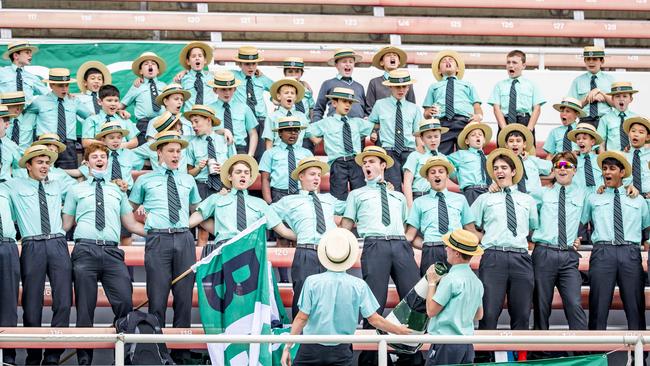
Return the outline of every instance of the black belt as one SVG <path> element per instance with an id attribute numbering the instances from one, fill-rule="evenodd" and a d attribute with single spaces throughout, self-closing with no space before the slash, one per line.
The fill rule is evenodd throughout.
<path id="1" fill-rule="evenodd" d="M 506 247 L 498 246 L 494 246 L 486 249 L 484 250 L 489 250 L 501 252 L 505 252 L 524 253 L 528 253 L 527 249 L 520 248 Z"/>
<path id="2" fill-rule="evenodd" d="M 25 241 L 37 241 L 53 239 L 65 237 L 65 235 L 57 233 L 55 234 L 46 234 L 38 235 L 23 237 L 22 240 Z"/>
<path id="3" fill-rule="evenodd" d="M 599 241 L 592 243 L 595 245 L 604 245 L 619 246 L 630 245 L 635 246 L 639 246 L 639 243 L 637 243 L 629 241 L 616 242 L 614 241 Z"/>
<path id="4" fill-rule="evenodd" d="M 567 248 L 565 249 L 559 247 L 559 245 L 555 245 L 544 243 L 534 243 L 536 247 L 538 246 L 548 248 L 553 250 L 562 251 L 568 251 L 569 249 L 570 248 L 574 248 L 571 246 L 567 246 Z"/>
<path id="5" fill-rule="evenodd" d="M 528 113 L 516 113 L 516 117 L 530 117 L 530 114 Z"/>
<path id="6" fill-rule="evenodd" d="M 17 241 L 13 238 L 4 237 L 0 237 L 0 243 L 8 243 L 15 244 L 16 242 Z"/>
<path id="7" fill-rule="evenodd" d="M 182 228 L 177 228 L 157 229 L 151 229 L 147 231 L 147 234 L 165 234 L 182 233 L 186 232 L 189 230 L 186 226 Z"/>
<path id="8" fill-rule="evenodd" d="M 415 191 L 417 192 L 412 192 L 412 197 L 414 198 L 418 198 L 426 195 L 430 192 L 419 192 Z"/>
<path id="9" fill-rule="evenodd" d="M 401 153 L 408 152 L 412 152 L 416 150 L 414 149 L 405 147 L 400 151 L 398 152 Z M 397 152 L 399 151 L 394 148 L 385 148 L 384 150 L 388 152 L 389 151 Z"/>
<path id="10" fill-rule="evenodd" d="M 406 238 L 405 236 L 393 235 L 389 235 L 387 236 L 368 236 L 363 239 L 366 240 L 387 240 L 385 241 L 394 240 L 406 240 Z"/>
<path id="11" fill-rule="evenodd" d="M 489 187 L 486 185 L 469 185 L 471 186 L 466 186 L 466 187 L 462 189 L 464 191 L 468 189 L 486 189 Z"/>
<path id="12" fill-rule="evenodd" d="M 137 122 L 149 122 L 152 118 L 145 117 L 145 118 L 138 119 Z"/>
<path id="13" fill-rule="evenodd" d="M 436 242 L 425 242 L 421 244 L 424 246 L 429 247 L 444 246 L 445 244 L 444 242 L 440 241 Z"/>
<path id="14" fill-rule="evenodd" d="M 119 243 L 115 241 L 111 241 L 94 239 L 76 239 L 75 242 L 77 244 L 85 244 L 101 246 L 115 246 L 115 247 L 119 245 Z"/>
<path id="15" fill-rule="evenodd" d="M 288 189 L 279 189 L 271 187 L 272 188 L 270 188 L 272 192 L 280 193 L 288 195 L 290 194 Z"/>
<path id="16" fill-rule="evenodd" d="M 344 162 L 351 161 L 353 161 L 355 159 L 355 155 L 351 155 L 349 156 L 343 156 L 335 159 L 335 161 L 338 160 L 340 160 Z"/>
<path id="17" fill-rule="evenodd" d="M 318 246 L 317 244 L 298 244 L 297 243 L 296 248 L 301 248 L 313 250 L 317 250 Z"/>

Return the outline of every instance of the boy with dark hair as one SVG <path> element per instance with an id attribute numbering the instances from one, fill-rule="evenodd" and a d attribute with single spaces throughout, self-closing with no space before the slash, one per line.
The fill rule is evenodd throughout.
<path id="1" fill-rule="evenodd" d="M 551 173 L 552 165 L 550 161 L 538 158 L 535 154 L 534 139 L 532 132 L 526 126 L 519 124 L 511 124 L 502 129 L 499 133 L 498 138 L 498 147 L 509 148 L 520 160 L 524 168 L 524 175 L 521 180 L 517 183 L 518 190 L 523 193 L 534 192 L 542 187 L 540 176 L 547 176 Z M 496 184 L 492 186 L 496 189 Z"/>
<path id="2" fill-rule="evenodd" d="M 37 47 L 32 45 L 27 41 L 16 41 L 8 44 L 7 49 L 3 54 L 2 58 L 11 62 L 11 65 L 0 68 L 0 93 L 21 91 L 25 93 L 27 104 L 31 103 L 35 96 L 47 94 L 49 91 L 46 85 L 41 81 L 39 77 L 26 70 L 25 67 L 31 65 L 33 55 L 38 51 Z"/>
<path id="3" fill-rule="evenodd" d="M 595 127 L 598 127 L 598 119 L 610 111 L 613 104 L 612 98 L 609 94 L 611 85 L 614 81 L 612 76 L 602 70 L 605 60 L 605 49 L 595 46 L 588 46 L 583 48 L 583 58 L 587 71 L 574 79 L 567 94 L 580 101 L 580 105 L 583 109 L 585 115 L 593 119 L 595 123 Z"/>
<path id="4" fill-rule="evenodd" d="M 213 62 L 213 50 L 211 45 L 203 42 L 191 42 L 182 49 L 179 55 L 179 62 L 187 71 L 180 79 L 180 83 L 184 89 L 190 91 L 190 97 L 185 100 L 184 106 L 184 110 L 190 110 L 193 104 L 208 105 L 216 101 L 216 95 L 210 91 L 212 88 L 207 84 L 213 77 L 212 72 L 204 69 Z"/>
<path id="5" fill-rule="evenodd" d="M 14 116 L 6 118 L 10 122 L 7 133 L 12 142 L 18 145 L 19 151 L 22 154 L 26 148 L 30 146 L 34 139 L 35 129 L 34 122 L 34 118 L 27 119 L 23 114 L 26 100 L 24 92 L 21 91 L 17 92 L 4 93 L 0 94 L 0 105 L 6 106 L 9 114 Z"/>
<path id="6" fill-rule="evenodd" d="M 99 89 L 98 95 L 101 108 L 100 112 L 87 118 L 83 124 L 82 139 L 82 143 L 84 147 L 97 142 L 94 138 L 100 131 L 103 124 L 115 121 L 120 123 L 123 129 L 129 131 L 128 136 L 126 136 L 122 148 L 132 149 L 138 147 L 138 142 L 137 137 L 140 133 L 134 124 L 129 120 L 121 118 L 118 114 L 120 106 L 120 92 L 114 85 L 106 84 Z"/>
<path id="7" fill-rule="evenodd" d="M 305 80 L 301 80 L 304 74 L 304 62 L 302 58 L 298 57 L 288 57 L 283 60 L 283 74 L 285 78 L 293 78 L 302 84 L 305 90 L 305 94 L 302 100 L 296 102 L 295 106 L 296 110 L 305 114 L 311 121 L 311 113 L 314 107 L 313 91 L 310 85 Z"/>
<path id="8" fill-rule="evenodd" d="M 601 144 L 601 151 L 624 151 L 630 144 L 627 134 L 623 128 L 624 123 L 626 119 L 637 116 L 637 114 L 629 109 L 629 105 L 633 100 L 633 95 L 638 92 L 632 86 L 631 82 L 616 82 L 611 85 L 611 90 L 607 95 L 611 96 L 613 108 L 600 118 L 597 130 L 604 141 Z"/>

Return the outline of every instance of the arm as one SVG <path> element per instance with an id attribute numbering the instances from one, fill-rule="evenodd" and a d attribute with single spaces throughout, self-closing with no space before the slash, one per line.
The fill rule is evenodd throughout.
<path id="1" fill-rule="evenodd" d="M 261 174 L 261 187 L 263 198 L 267 203 L 267 204 L 271 204 L 272 200 L 270 184 L 270 176 L 269 172 L 262 171 Z"/>
<path id="2" fill-rule="evenodd" d="M 494 104 L 493 106 L 493 110 L 495 117 L 496 117 L 499 128 L 502 128 L 506 127 L 507 123 L 503 114 L 501 110 L 501 106 L 498 104 Z"/>
<path id="3" fill-rule="evenodd" d="M 537 104 L 533 106 L 533 107 L 530 119 L 528 125 L 528 129 L 532 131 L 535 127 L 541 113 L 541 104 Z"/>
<path id="4" fill-rule="evenodd" d="M 212 218 L 209 219 L 204 221 L 200 224 L 201 228 L 214 235 L 214 219 Z"/>
<path id="5" fill-rule="evenodd" d="M 300 311 L 294 318 L 294 320 L 291 326 L 291 330 L 290 335 L 298 335 L 302 333 L 302 331 L 306 324 L 310 316 Z M 282 365 L 291 365 L 291 359 L 290 350 L 293 345 L 292 343 L 286 343 L 283 352 L 281 360 Z"/>
<path id="6" fill-rule="evenodd" d="M 482 239 L 483 233 L 477 230 L 477 229 L 474 223 L 473 222 L 465 225 L 463 225 L 463 229 L 467 230 L 475 234 L 479 239 L 479 241 Z"/>
<path id="7" fill-rule="evenodd" d="M 75 220 L 74 216 L 66 214 L 63 214 L 62 217 L 62 222 L 63 230 L 67 232 L 68 231 L 72 229 L 72 228 L 75 224 Z"/>
<path id="8" fill-rule="evenodd" d="M 191 176 L 196 177 L 200 172 L 207 164 L 207 159 L 202 159 L 204 160 L 200 160 L 196 166 L 188 165 L 188 172 Z"/>
<path id="9" fill-rule="evenodd" d="M 121 216 L 121 222 L 124 227 L 130 232 L 140 236 L 145 237 L 146 233 L 144 229 L 144 225 L 136 220 L 132 212 L 130 212 Z"/>
<path id="10" fill-rule="evenodd" d="M 437 285 L 442 277 L 435 272 L 435 264 L 429 267 L 426 272 L 426 277 L 428 282 L 428 286 L 426 300 L 426 304 L 427 316 L 432 317 L 436 316 L 441 312 L 444 307 L 436 302 L 433 298 L 436 293 Z"/>
<path id="11" fill-rule="evenodd" d="M 351 231 L 354 227 L 355 225 L 354 221 L 346 217 L 342 217 L 340 227 Z"/>
<path id="12" fill-rule="evenodd" d="M 189 228 L 193 228 L 200 224 L 202 224 L 205 220 L 200 210 L 198 211 L 193 212 L 189 218 Z"/>
<path id="13" fill-rule="evenodd" d="M 480 102 L 475 102 L 473 105 L 474 114 L 472 115 L 471 120 L 479 122 L 481 122 L 483 118 L 483 113 L 482 109 L 481 104 Z"/>
<path id="14" fill-rule="evenodd" d="M 417 236 L 417 233 L 418 229 L 410 225 L 407 225 L 407 228 L 405 234 L 407 241 L 411 242 L 413 247 L 418 249 L 422 249 L 422 245 L 423 241 L 421 237 Z"/>
<path id="15" fill-rule="evenodd" d="M 367 318 L 368 322 L 374 327 L 389 333 L 401 335 L 406 335 L 411 333 L 411 330 L 407 326 L 403 325 L 397 325 L 390 322 L 380 315 L 374 312 L 370 317 Z"/>
<path id="16" fill-rule="evenodd" d="M 281 236 L 291 241 L 297 241 L 297 237 L 296 234 L 282 223 L 281 223 L 272 228 L 274 231 Z"/>
<path id="17" fill-rule="evenodd" d="M 137 138 L 132 138 L 132 139 L 126 142 L 122 142 L 121 145 L 122 148 L 129 149 L 129 150 L 138 147 L 138 142 Z"/>
<path id="18" fill-rule="evenodd" d="M 405 169 L 403 173 L 404 179 L 403 177 L 402 187 L 403 187 L 402 191 L 406 199 L 408 208 L 410 209 L 413 205 L 412 184 L 414 178 L 413 174 L 410 169 Z"/>
<path id="19" fill-rule="evenodd" d="M 253 128 L 248 131 L 249 139 L 248 155 L 253 156 L 255 155 L 256 149 L 258 142 L 259 137 L 256 129 L 254 128 Z"/>

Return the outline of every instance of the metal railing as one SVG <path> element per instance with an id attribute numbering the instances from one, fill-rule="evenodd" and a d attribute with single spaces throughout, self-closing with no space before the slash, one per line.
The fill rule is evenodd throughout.
<path id="1" fill-rule="evenodd" d="M 186 343 L 297 343 L 305 344 L 328 343 L 378 344 L 378 363 L 381 366 L 387 365 L 388 343 L 462 344 L 499 344 L 503 345 L 518 344 L 558 344 L 558 336 L 531 335 L 526 336 L 479 335 L 471 336 L 393 335 L 219 335 L 156 335 L 134 334 L 74 334 L 62 335 L 40 334 L 0 334 L 0 345 L 4 342 L 77 342 L 81 343 L 98 342 L 110 342 L 115 343 L 115 366 L 124 365 L 125 343 L 161 343 L 165 342 Z M 650 337 L 642 335 L 578 335 L 569 337 L 572 345 L 615 344 L 634 349 L 634 366 L 643 366 L 643 356 L 644 344 L 650 341 Z"/>

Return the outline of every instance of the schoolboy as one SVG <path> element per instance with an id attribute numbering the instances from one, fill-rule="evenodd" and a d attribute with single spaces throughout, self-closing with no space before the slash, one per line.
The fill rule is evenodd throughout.
<path id="1" fill-rule="evenodd" d="M 574 79 L 567 94 L 579 101 L 585 115 L 595 120 L 595 127 L 598 127 L 598 119 L 610 111 L 613 104 L 611 96 L 608 95 L 611 85 L 614 81 L 611 75 L 601 70 L 605 62 L 605 49 L 595 46 L 588 46 L 583 48 L 583 58 L 587 71 Z"/>
<path id="2" fill-rule="evenodd" d="M 457 138 L 460 133 L 469 122 L 482 122 L 483 114 L 477 91 L 471 83 L 463 80 L 465 65 L 463 59 L 457 52 L 449 50 L 443 50 L 436 55 L 432 64 L 432 71 L 434 76 L 438 81 L 430 86 L 427 92 L 424 103 L 424 118 L 430 118 L 437 115 L 440 120 L 442 126 L 449 128 L 449 132 L 442 137 L 439 149 L 443 154 L 447 155 L 458 149 Z"/>
<path id="3" fill-rule="evenodd" d="M 336 50 L 332 58 L 328 59 L 328 65 L 336 67 L 337 73 L 335 78 L 324 81 L 321 85 L 313 112 L 313 121 L 318 121 L 322 119 L 326 116 L 330 116 L 336 111 L 328 100 L 327 95 L 331 95 L 334 89 L 340 87 L 353 90 L 358 103 L 353 105 L 349 113 L 349 117 L 353 117 L 364 118 L 370 114 L 370 110 L 367 105 L 365 91 L 363 86 L 352 78 L 352 75 L 356 64 L 362 60 L 362 56 L 358 54 L 353 50 L 348 48 L 345 48 Z"/>
<path id="4" fill-rule="evenodd" d="M 84 158 L 87 162 L 91 173 L 89 179 L 71 188 L 66 197 L 63 209 L 63 229 L 69 231 L 74 225 L 74 249 L 71 255 L 74 283 L 77 327 L 93 327 L 97 293 L 97 282 L 101 281 L 102 285 L 108 296 L 115 318 L 125 317 L 132 309 L 132 288 L 130 276 L 123 258 L 123 251 L 117 247 L 120 236 L 120 225 L 139 235 L 145 236 L 143 225 L 135 220 L 131 207 L 126 196 L 117 185 L 109 181 L 109 149 L 101 144 L 95 143 L 86 147 Z M 93 349 L 77 349 L 78 365 L 92 365 Z M 119 124 L 112 122 L 116 129 L 122 129 Z"/>
<path id="5" fill-rule="evenodd" d="M 156 99 L 156 103 L 163 107 L 163 112 L 167 111 L 175 115 L 178 115 L 181 126 L 181 133 L 184 139 L 189 139 L 194 133 L 190 123 L 181 113 L 181 110 L 191 95 L 189 91 L 184 89 L 181 85 L 172 83 L 164 87 Z M 154 119 L 149 121 L 146 132 L 146 141 L 152 141 L 157 133 L 158 133 L 154 127 Z"/>
<path id="6" fill-rule="evenodd" d="M 502 311 L 504 300 L 507 295 L 510 329 L 516 330 L 529 329 L 529 320 L 534 284 L 532 261 L 528 252 L 528 234 L 538 227 L 538 214 L 535 200 L 529 195 L 518 191 L 516 185 L 523 175 L 523 165 L 510 149 L 497 148 L 489 154 L 486 164 L 491 177 L 502 191 L 480 195 L 471 206 L 476 221 L 475 225 L 484 231 L 480 242 L 485 250 L 479 268 L 479 276 L 486 290 L 483 299 L 484 317 L 479 323 L 479 329 L 496 329 L 499 316 Z"/>
<path id="7" fill-rule="evenodd" d="M 421 139 L 424 148 L 424 152 L 414 151 L 410 154 L 403 166 L 403 192 L 407 200 L 408 207 L 411 208 L 415 199 L 425 195 L 430 191 L 431 187 L 426 177 L 422 177 L 419 173 L 422 166 L 433 156 L 439 156 L 443 157 L 445 156 L 437 151 L 440 141 L 441 135 L 447 132 L 447 128 L 441 126 L 439 120 L 433 118 L 431 119 L 424 119 L 419 122 L 418 129 L 414 134 Z"/>
<path id="8" fill-rule="evenodd" d="M 101 110 L 101 106 L 99 103 L 99 91 L 102 86 L 111 84 L 112 80 L 112 77 L 110 72 L 104 64 L 98 61 L 87 61 L 80 66 L 76 72 L 77 84 L 81 94 L 76 95 L 76 97 L 82 100 L 88 110 L 92 111 L 95 114 L 99 114 Z"/>
<path id="9" fill-rule="evenodd" d="M 548 154 L 547 159 L 551 160 L 553 155 L 565 151 L 574 151 L 578 150 L 577 145 L 568 138 L 568 134 L 578 126 L 576 121 L 578 117 L 582 118 L 587 116 L 582 109 L 579 101 L 571 97 L 564 97 L 561 102 L 553 105 L 553 108 L 560 112 L 561 125 L 552 129 L 545 142 L 543 148 Z"/>
<path id="10" fill-rule="evenodd" d="M 387 46 L 380 49 L 373 57 L 372 62 L 372 66 L 383 71 L 383 75 L 371 79 L 368 85 L 367 90 L 366 100 L 369 111 L 374 107 L 376 101 L 391 96 L 391 91 L 383 82 L 388 80 L 390 72 L 406 66 L 407 60 L 407 53 L 398 47 L 391 46 Z M 415 103 L 415 97 L 413 88 L 409 88 L 405 99 L 412 103 Z"/>
<path id="11" fill-rule="evenodd" d="M 132 85 L 120 103 L 123 110 L 135 103 L 134 110 L 134 114 L 136 121 L 136 126 L 139 132 L 138 137 L 138 145 L 143 145 L 145 141 L 145 134 L 150 120 L 161 114 L 162 110 L 161 106 L 156 100 L 161 90 L 165 87 L 165 83 L 162 82 L 157 78 L 164 73 L 166 69 L 166 61 L 153 52 L 144 52 L 132 62 L 131 67 L 132 72 L 144 82 Z"/>
<path id="12" fill-rule="evenodd" d="M 92 114 L 79 99 L 69 96 L 69 84 L 76 81 L 70 77 L 70 70 L 63 68 L 54 68 L 49 70 L 49 78 L 42 81 L 48 83 L 52 91 L 47 94 L 34 99 L 32 103 L 27 107 L 25 113 L 33 114 L 36 118 L 35 122 L 36 134 L 39 135 L 46 133 L 55 132 L 59 135 L 59 139 L 67 146 L 66 150 L 60 155 L 56 161 L 56 166 L 66 169 L 76 169 L 78 166 L 78 162 L 76 150 L 76 141 L 77 135 L 76 131 L 77 117 L 84 119 L 88 118 Z"/>
<path id="13" fill-rule="evenodd" d="M 35 128 L 34 124 L 35 118 L 27 118 L 23 113 L 26 101 L 24 92 L 20 91 L 14 92 L 0 94 L 0 105 L 4 105 L 13 116 L 9 118 L 10 124 L 6 134 L 10 137 L 11 141 L 18 145 L 21 156 L 25 149 L 29 147 L 34 140 Z"/>
<path id="14" fill-rule="evenodd" d="M 608 94 L 612 99 L 612 104 L 613 108 L 602 116 L 599 121 L 598 128 L 598 133 L 604 140 L 601 145 L 602 151 L 622 151 L 630 145 L 627 134 L 623 128 L 624 121 L 629 118 L 637 116 L 637 114 L 629 109 L 629 105 L 633 100 L 633 95 L 639 91 L 635 90 L 630 82 L 614 82 L 611 86 L 611 90 Z"/>
<path id="15" fill-rule="evenodd" d="M 181 138 L 187 141 L 189 136 L 184 136 L 182 133 L 184 125 L 181 123 L 180 114 L 175 115 L 168 111 L 165 111 L 164 113 L 154 119 L 152 124 L 155 131 L 159 133 L 172 131 L 181 134 Z M 145 162 L 148 161 L 151 166 L 152 170 L 157 170 L 161 165 L 156 151 L 151 150 L 150 147 L 156 140 L 151 140 L 140 146 L 136 149 L 132 150 L 138 159 L 134 165 L 134 169 L 139 170 L 143 168 Z M 178 172 L 187 173 L 187 169 L 188 161 L 186 152 L 182 149 L 180 156 L 180 161 L 178 165 Z"/>
<path id="16" fill-rule="evenodd" d="M 595 192 L 597 188 L 603 184 L 603 178 L 601 170 L 596 162 L 597 156 L 593 149 L 603 142 L 603 140 L 596 130 L 594 126 L 588 123 L 578 123 L 575 129 L 569 132 L 568 138 L 578 146 L 577 155 L 577 171 L 574 180 L 574 184 L 578 185 L 587 195 Z"/>
<path id="17" fill-rule="evenodd" d="M 421 112 L 419 107 L 405 99 L 407 93 L 416 80 L 412 78 L 407 70 L 394 70 L 389 73 L 389 78 L 382 84 L 390 88 L 391 96 L 377 101 L 368 119 L 370 122 L 374 123 L 379 131 L 379 138 L 381 145 L 393 159 L 394 165 L 385 171 L 385 179 L 394 185 L 395 190 L 402 192 L 403 175 L 402 170 L 404 164 L 411 153 L 421 146 L 422 142 L 419 137 L 414 135 L 418 128 Z"/>
<path id="18" fill-rule="evenodd" d="M 510 124 L 503 128 L 499 133 L 498 138 L 498 147 L 508 148 L 521 160 L 524 170 L 523 178 L 517 184 L 518 190 L 523 193 L 528 193 L 536 191 L 542 187 L 540 176 L 547 176 L 551 174 L 552 164 L 550 161 L 535 156 L 534 137 L 531 130 L 522 124 Z"/>
<path id="19" fill-rule="evenodd" d="M 101 109 L 99 112 L 89 117 L 83 122 L 82 137 L 82 145 L 85 147 L 98 141 L 94 139 L 99 132 L 103 124 L 115 121 L 120 123 L 123 129 L 129 132 L 125 139 L 122 146 L 123 148 L 132 149 L 138 147 L 138 142 L 137 137 L 140 133 L 136 126 L 129 119 L 124 119 L 117 114 L 120 107 L 120 92 L 114 85 L 107 84 L 100 87 L 98 96 Z"/>
<path id="20" fill-rule="evenodd" d="M 18 169 L 18 163 L 21 156 L 17 145 L 7 137 L 6 132 L 9 125 L 9 121 L 14 115 L 9 113 L 8 107 L 0 104 L 0 181 L 4 182 L 12 177 L 12 170 Z"/>
<path id="21" fill-rule="evenodd" d="M 408 216 L 407 223 L 406 237 L 408 241 L 412 242 L 413 246 L 422 250 L 420 273 L 423 277 L 430 265 L 441 262 L 448 264 L 445 246 L 442 239 L 444 235 L 460 228 L 476 232 L 474 225 L 474 218 L 466 199 L 460 194 L 448 191 L 447 187 L 448 177 L 456 170 L 442 155 L 428 158 L 419 170 L 417 174 L 429 183 L 431 191 L 427 194 L 415 200 Z"/>
<path id="22" fill-rule="evenodd" d="M 0 326 L 5 327 L 17 327 L 18 323 L 18 313 L 17 315 L 20 277 L 20 262 L 16 240 L 15 215 L 11 208 L 11 198 L 12 192 L 7 184 L 3 182 L 0 185 L 0 243 L 0 261 L 3 265 L 0 268 L 0 291 L 3 295 L 3 299 L 0 303 Z M 2 362 L 6 364 L 16 364 L 16 353 L 14 349 L 4 348 L 3 353 Z"/>
<path id="23" fill-rule="evenodd" d="M 233 137 L 235 148 L 238 154 L 247 154 L 251 156 L 255 156 L 259 137 L 257 130 L 258 121 L 253 111 L 244 103 L 234 98 L 238 86 L 241 85 L 241 81 L 235 78 L 234 74 L 229 71 L 220 71 L 215 73 L 213 80 L 208 82 L 208 85 L 212 87 L 214 92 L 218 96 L 218 100 L 209 106 L 215 110 L 215 114 L 223 123 L 218 127 L 228 131 Z"/>
<path id="24" fill-rule="evenodd" d="M 647 145 L 650 141 L 650 122 L 647 118 L 641 117 L 633 117 L 625 120 L 623 127 L 625 133 L 626 131 L 630 143 L 628 151 L 624 153 L 632 167 L 632 171 L 631 178 L 626 179 L 626 184 L 632 184 L 637 191 L 647 200 L 650 199 L 650 147 Z"/>
<path id="25" fill-rule="evenodd" d="M 212 72 L 204 69 L 213 62 L 213 51 L 212 46 L 206 43 L 197 41 L 188 43 L 182 50 L 179 55 L 179 63 L 188 71 L 180 78 L 180 83 L 184 89 L 190 92 L 190 97 L 185 99 L 184 106 L 184 110 L 190 110 L 193 104 L 208 105 L 216 101 L 216 97 L 211 91 L 212 88 L 207 84 L 213 77 Z"/>
<path id="26" fill-rule="evenodd" d="M 296 101 L 295 106 L 296 110 L 305 114 L 310 121 L 311 119 L 311 112 L 314 106 L 313 92 L 311 87 L 308 82 L 302 79 L 305 70 L 303 57 L 288 57 L 283 59 L 283 74 L 285 78 L 294 78 L 303 85 L 305 92 L 303 99 L 300 101 Z"/>
<path id="27" fill-rule="evenodd" d="M 646 202 L 640 197 L 633 198 L 627 195 L 623 187 L 623 180 L 631 175 L 632 167 L 623 154 L 613 151 L 608 151 L 598 155 L 598 164 L 602 170 L 606 189 L 602 194 L 592 194 L 587 198 L 581 219 L 581 223 L 593 222 L 593 230 L 592 236 L 593 246 L 589 266 L 590 289 L 589 296 L 589 330 L 605 330 L 615 286 L 619 287 L 628 327 L 631 330 L 646 330 L 644 289 L 645 277 L 641 260 L 641 249 L 642 231 L 650 226 L 650 216 Z"/>
<path id="28" fill-rule="evenodd" d="M 446 157 L 454 166 L 457 172 L 454 178 L 458 183 L 459 187 L 471 206 L 476 198 L 486 192 L 493 181 L 490 174 L 489 169 L 486 165 L 486 157 L 483 148 L 492 137 L 492 131 L 490 126 L 486 124 L 478 122 L 473 122 L 466 125 L 458 136 L 457 143 L 460 149 Z"/>
<path id="29" fill-rule="evenodd" d="M 58 167 L 50 166 L 47 175 L 47 181 L 61 180 L 66 185 L 70 186 L 76 184 L 76 179 L 72 178 L 82 178 L 83 165 L 78 169 L 62 169 Z M 66 147 L 59 139 L 57 134 L 50 133 L 41 135 L 30 145 L 33 146 L 42 145 L 58 155 L 64 151 Z M 21 169 L 14 169 L 12 173 L 13 177 L 27 178 L 28 174 L 28 170 L 20 168 Z"/>
<path id="30" fill-rule="evenodd" d="M 351 110 L 354 103 L 358 102 L 352 89 L 336 87 L 326 96 L 330 101 L 331 107 L 335 112 L 331 115 L 310 124 L 307 132 L 315 146 L 323 141 L 330 169 L 330 193 L 339 200 L 346 200 L 348 193 L 348 189 L 353 190 L 365 185 L 364 175 L 361 168 L 354 160 L 355 155 L 361 152 L 362 148 L 361 143 L 361 138 L 371 134 L 374 128 L 374 124 L 363 118 L 349 117 L 348 114 Z"/>
<path id="31" fill-rule="evenodd" d="M 537 84 L 522 76 L 522 72 L 526 67 L 526 55 L 523 51 L 517 50 L 513 50 L 508 53 L 506 57 L 506 70 L 508 74 L 508 79 L 503 80 L 496 84 L 489 99 L 488 104 L 492 105 L 495 116 L 497 120 L 499 133 L 506 125 L 517 123 L 527 127 L 535 138 L 535 129 L 541 110 L 541 106 L 546 103 Z"/>
<path id="32" fill-rule="evenodd" d="M 299 119 L 303 130 L 307 128 L 310 122 L 308 117 L 303 113 L 296 110 L 295 105 L 303 99 L 305 92 L 303 85 L 295 79 L 289 78 L 284 78 L 273 83 L 270 89 L 270 93 L 275 101 L 279 102 L 278 108 L 273 112 L 269 113 L 264 122 L 262 138 L 264 140 L 265 150 L 269 150 L 281 141 L 276 130 L 279 118 L 288 117 L 293 117 Z M 302 147 L 305 133 L 302 131 L 298 137 L 297 144 Z"/>
<path id="33" fill-rule="evenodd" d="M 4 93 L 20 91 L 24 92 L 28 105 L 33 100 L 35 96 L 47 94 L 49 91 L 46 85 L 41 81 L 39 77 L 26 70 L 25 67 L 31 65 L 33 55 L 38 51 L 37 47 L 32 45 L 27 41 L 18 40 L 8 44 L 7 49 L 3 54 L 2 59 L 11 61 L 11 65 L 0 68 L 0 93 Z"/>

